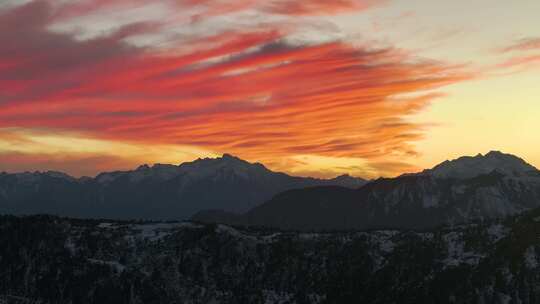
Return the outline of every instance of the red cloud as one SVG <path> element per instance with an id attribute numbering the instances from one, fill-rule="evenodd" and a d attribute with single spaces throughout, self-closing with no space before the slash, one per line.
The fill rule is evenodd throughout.
<path id="1" fill-rule="evenodd" d="M 191 18 L 195 21 L 221 15 L 234 13 L 249 10 L 261 13 L 291 16 L 306 15 L 331 15 L 344 12 L 353 11 L 360 11 L 381 3 L 387 2 L 384 0 L 305 0 L 301 1 L 293 0 L 273 0 L 269 1 L 251 0 L 162 0 L 161 4 L 168 5 L 178 10 L 182 13 L 189 9 L 195 8 L 199 11 L 192 13 Z M 150 3 L 144 0 L 78 0 L 61 5 L 54 13 L 54 18 L 59 19 L 65 19 L 74 18 L 83 15 L 115 9 L 138 8 Z M 56 3 L 52 0 L 42 0 L 48 3 Z"/>
<path id="2" fill-rule="evenodd" d="M 354 11 L 363 10 L 376 4 L 383 2 L 384 1 L 362 0 L 336 0 L 332 1 L 324 0 L 295 1 L 289 0 L 278 0 L 276 1 L 268 1 L 265 7 L 266 10 L 273 13 L 288 15 L 328 15 L 348 11 Z"/>
<path id="3" fill-rule="evenodd" d="M 344 42 L 298 45 L 288 44 L 284 30 L 274 29 L 219 33 L 211 37 L 202 37 L 188 45 L 179 45 L 172 51 L 135 48 L 123 40 L 131 35 L 154 30 L 153 26 L 145 24 L 129 25 L 106 36 L 84 41 L 77 40 L 70 35 L 50 32 L 47 28 L 54 14 L 44 2 L 34 2 L 0 14 L 0 40 L 11 42 L 0 46 L 0 104 L 0 127 L 46 128 L 80 132 L 100 138 L 149 144 L 178 144 L 199 146 L 214 150 L 231 152 L 247 158 L 272 163 L 279 159 L 299 154 L 363 158 L 393 173 L 388 164 L 397 163 L 390 155 L 415 155 L 412 143 L 422 137 L 423 126 L 407 121 L 406 117 L 421 110 L 433 100 L 434 95 L 418 93 L 462 80 L 464 76 L 451 67 L 438 63 L 410 58 L 396 50 L 354 47 Z M 310 1 L 309 7 L 291 9 L 291 13 L 301 13 L 316 9 L 331 9 L 322 1 Z M 23 16 L 32 16 L 24 26 L 17 26 Z M 334 5 L 346 7 L 350 1 L 337 1 Z M 402 97 L 412 93 L 417 97 Z M 396 169 L 405 166 L 400 162 Z"/>
<path id="4" fill-rule="evenodd" d="M 220 0 L 179 0 L 176 4 L 185 5 L 197 5 L 206 8 L 207 15 L 215 15 L 234 12 L 249 9 L 255 10 L 261 12 L 284 15 L 330 15 L 342 12 L 351 11 L 358 11 L 363 10 L 377 4 L 385 2 L 385 0 L 335 0 L 331 1 L 325 0 L 306 0 L 302 1 L 290 0 L 276 0 L 268 1 L 246 0 L 230 0 L 226 1 Z"/>

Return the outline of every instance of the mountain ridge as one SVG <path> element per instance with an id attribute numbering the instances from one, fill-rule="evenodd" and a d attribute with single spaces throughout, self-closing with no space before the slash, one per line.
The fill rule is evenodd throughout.
<path id="1" fill-rule="evenodd" d="M 540 206 L 540 171 L 517 157 L 499 152 L 492 152 L 475 157 L 466 157 L 444 162 L 430 169 L 414 174 L 405 174 L 395 178 L 381 178 L 371 181 L 362 187 L 353 190 L 336 187 L 320 187 L 292 190 L 280 194 L 240 216 L 232 217 L 228 214 L 222 213 L 222 222 L 226 223 L 251 226 L 264 226 L 297 230 L 372 229 L 383 227 L 406 228 L 422 228 L 454 223 L 463 223 L 479 219 L 501 218 L 518 214 L 536 207 Z M 198 213 L 193 219 L 202 222 L 220 221 L 220 213 Z M 474 166 L 470 165 L 472 159 Z"/>
<path id="2" fill-rule="evenodd" d="M 0 173 L 0 213 L 26 214 L 47 213 L 58 215 L 80 217 L 99 217 L 123 219 L 185 219 L 202 210 L 217 208 L 240 213 L 268 200 L 276 194 L 290 189 L 321 185 L 331 185 L 335 184 L 355 188 L 363 185 L 366 181 L 360 178 L 342 177 L 327 180 L 321 179 L 297 177 L 270 170 L 260 163 L 250 163 L 227 153 L 219 158 L 206 158 L 175 165 L 160 164 L 142 165 L 134 170 L 106 172 L 90 177 L 75 178 L 61 172 L 49 171 L 44 172 Z"/>
<path id="3" fill-rule="evenodd" d="M 495 169 L 504 173 L 518 176 L 531 171 L 538 171 L 538 169 L 528 163 L 524 160 L 514 155 L 505 153 L 498 151 L 491 151 L 484 155 L 480 154 L 473 156 L 463 156 L 453 160 L 447 160 L 433 167 L 433 168 L 422 171 L 421 174 L 427 174 L 439 177 L 470 178 L 482 174 L 492 173 Z"/>

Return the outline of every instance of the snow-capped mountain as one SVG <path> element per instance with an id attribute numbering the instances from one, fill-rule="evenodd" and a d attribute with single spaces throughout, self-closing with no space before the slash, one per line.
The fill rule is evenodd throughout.
<path id="1" fill-rule="evenodd" d="M 154 166 L 142 165 L 133 171 L 119 172 L 109 172 L 100 174 L 95 178 L 99 182 L 105 184 L 112 182 L 121 178 L 127 178 L 133 182 L 139 182 L 144 180 L 165 181 L 172 179 L 181 175 L 192 181 L 208 178 L 216 179 L 241 178 L 248 179 L 266 174 L 268 170 L 260 164 L 252 164 L 228 154 L 224 154 L 221 158 L 211 158 L 199 159 L 195 161 L 182 164 L 178 166 L 172 165 L 155 164 Z"/>
<path id="2" fill-rule="evenodd" d="M 507 217 L 540 206 L 540 171 L 517 157 L 499 152 L 491 152 L 485 155 L 467 157 L 445 162 L 431 169 L 415 174 L 408 174 L 395 178 L 375 180 L 356 190 L 337 187 L 320 187 L 287 191 L 279 195 L 239 217 L 222 216 L 235 224 L 269 226 L 290 229 L 357 229 L 386 227 L 399 228 L 422 228 L 436 226 L 442 224 L 461 223 L 477 220 Z M 213 221 L 220 221 L 216 214 L 210 214 Z M 196 220 L 207 221 L 203 216 L 197 216 Z"/>
<path id="3" fill-rule="evenodd" d="M 366 184 L 366 180 L 345 174 L 332 179 L 324 179 L 293 177 L 283 173 L 274 172 L 268 169 L 262 163 L 250 163 L 232 155 L 228 154 L 224 154 L 219 158 L 209 158 L 199 159 L 195 161 L 183 163 L 177 166 L 164 164 L 156 164 L 152 166 L 142 165 L 133 171 L 117 172 L 109 172 L 100 174 L 96 177 L 96 181 L 102 184 L 109 184 L 115 181 L 126 178 L 130 181 L 136 183 L 144 181 L 157 181 L 164 182 L 181 176 L 188 182 L 196 182 L 201 180 L 210 179 L 216 182 L 226 182 L 234 179 L 249 180 L 266 180 L 271 183 L 273 178 L 288 178 L 299 184 L 305 183 L 309 185 L 337 185 L 352 188 L 357 188 Z"/>
<path id="4" fill-rule="evenodd" d="M 226 154 L 219 158 L 207 158 L 177 165 L 156 164 L 152 166 L 144 165 L 132 171 L 123 171 L 103 173 L 93 178 L 84 178 L 76 179 L 59 172 L 42 172 L 12 174 L 0 173 L 0 213 L 25 214 L 48 213 L 67 216 L 130 219 L 185 219 L 200 211 L 210 209 L 218 209 L 231 212 L 244 212 L 266 201 L 282 191 L 319 185 L 340 185 L 348 187 L 357 188 L 366 183 L 363 179 L 344 176 L 329 180 L 297 177 L 272 171 L 258 163 L 252 164 L 231 155 Z"/>
<path id="5" fill-rule="evenodd" d="M 479 175 L 486 174 L 496 171 L 506 175 L 518 177 L 521 176 L 526 176 L 532 172 L 539 171 L 534 167 L 527 163 L 522 159 L 510 154 L 505 154 L 498 151 L 491 151 L 485 155 L 479 154 L 473 157 L 467 156 L 451 161 L 446 161 L 429 170 L 425 170 L 423 173 L 437 177 L 448 178 L 471 178 Z"/>

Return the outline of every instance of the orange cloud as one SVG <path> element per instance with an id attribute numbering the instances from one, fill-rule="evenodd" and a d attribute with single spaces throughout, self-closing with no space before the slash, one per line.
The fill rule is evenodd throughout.
<path id="1" fill-rule="evenodd" d="M 0 172 L 18 172 L 53 171 L 68 172 L 77 176 L 93 176 L 98 172 L 110 171 L 111 168 L 118 169 L 131 169 L 137 166 L 138 164 L 129 159 L 104 155 L 81 154 L 75 155 L 65 155 L 59 154 L 55 155 L 35 153 L 30 154 L 10 152 L 0 152 L 0 156 L 3 160 L 0 164 Z"/>
<path id="2" fill-rule="evenodd" d="M 359 0 L 337 0 L 333 1 L 317 0 L 300 1 L 282 0 L 277 1 L 268 1 L 265 6 L 266 10 L 275 13 L 290 15 L 328 15 L 346 11 L 354 11 L 363 10 L 385 1 Z"/>
<path id="3" fill-rule="evenodd" d="M 440 63 L 414 58 L 395 49 L 372 49 L 368 46 L 353 46 L 344 41 L 299 44 L 288 41 L 288 30 L 274 28 L 227 31 L 201 37 L 187 45 L 178 45 L 169 50 L 133 47 L 125 42 L 125 38 L 156 29 L 148 24 L 126 25 L 111 33 L 89 40 L 77 40 L 71 34 L 50 32 L 47 28 L 55 14 L 45 2 L 33 2 L 1 14 L 0 40 L 12 42 L 0 46 L 0 85 L 0 128 L 18 127 L 22 128 L 73 131 L 93 137 L 116 141 L 144 144 L 190 145 L 214 151 L 231 152 L 247 159 L 276 164 L 275 169 L 288 170 L 279 166 L 280 160 L 300 154 L 364 159 L 382 174 L 394 174 L 408 166 L 400 160 L 416 154 L 413 143 L 422 137 L 424 126 L 407 121 L 407 117 L 425 108 L 437 96 L 430 91 L 467 78 L 458 68 Z M 313 14 L 317 11 L 330 11 L 353 6 L 353 1 L 333 2 L 309 1 L 301 5 L 288 1 L 276 1 L 272 11 L 279 12 L 288 4 L 291 14 Z M 22 28 L 17 26 L 21 16 L 32 16 Z M 13 161 L 28 161 L 27 157 L 12 157 Z"/>
<path id="4" fill-rule="evenodd" d="M 319 0 L 307 0 L 303 1 L 285 0 L 262 1 L 252 0 L 214 1 L 216 0 L 187 0 L 178 2 L 184 4 L 205 6 L 209 11 L 223 13 L 249 9 L 276 14 L 289 15 L 329 15 L 346 11 L 356 11 L 365 9 L 379 3 L 386 2 L 382 0 L 340 0 L 331 1 Z"/>

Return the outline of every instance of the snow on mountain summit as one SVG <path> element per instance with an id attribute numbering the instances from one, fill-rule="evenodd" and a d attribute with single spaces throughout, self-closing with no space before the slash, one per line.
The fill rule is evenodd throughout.
<path id="1" fill-rule="evenodd" d="M 265 171 L 269 171 L 260 164 L 252 164 L 229 154 L 224 154 L 222 157 L 198 159 L 191 162 L 183 163 L 179 165 L 157 164 L 150 166 L 146 164 L 140 166 L 135 170 L 131 171 L 109 172 L 98 175 L 97 180 L 102 183 L 108 183 L 113 181 L 122 176 L 128 176 L 131 182 L 139 182 L 146 179 L 165 181 L 181 176 L 188 176 L 192 179 L 198 179 L 210 177 L 219 174 L 227 173 L 238 176 L 248 177 L 247 171 L 259 170 L 263 167 Z"/>
<path id="2" fill-rule="evenodd" d="M 162 164 L 142 165 L 133 170 L 102 173 L 93 178 L 66 180 L 58 178 L 64 176 L 59 173 L 49 173 L 45 176 L 29 173 L 18 178 L 8 174 L 0 175 L 0 212 L 4 204 L 16 213 L 51 213 L 69 216 L 86 217 L 99 217 L 129 219 L 138 218 L 162 220 L 173 219 L 186 219 L 203 210 L 219 210 L 236 213 L 244 212 L 267 201 L 277 194 L 288 190 L 319 186 L 339 186 L 355 188 L 366 182 L 361 179 L 348 178 L 324 179 L 291 176 L 284 173 L 271 171 L 259 163 L 251 163 L 229 154 L 214 158 L 203 158 L 177 165 Z M 75 200 L 81 200 L 81 204 L 71 204 Z"/>
<path id="3" fill-rule="evenodd" d="M 494 171 L 513 176 L 523 176 L 529 174 L 527 173 L 538 171 L 535 167 L 529 164 L 522 159 L 516 156 L 510 154 L 506 154 L 498 151 L 492 151 L 484 155 L 480 154 L 476 156 L 466 156 L 450 161 L 446 161 L 428 170 L 424 170 L 423 173 L 437 177 L 446 178 L 470 178 L 485 174 L 488 174 Z"/>
<path id="4" fill-rule="evenodd" d="M 145 164 L 132 171 L 126 171 L 108 172 L 100 174 L 95 178 L 97 182 L 103 184 L 109 184 L 121 178 L 126 178 L 133 183 L 138 183 L 144 181 L 150 181 L 163 182 L 175 179 L 181 179 L 187 183 L 191 183 L 203 180 L 207 180 L 227 182 L 233 182 L 237 180 L 274 184 L 283 182 L 278 180 L 290 180 L 296 183 L 300 180 L 304 180 L 310 185 L 329 184 L 355 188 L 365 184 L 365 180 L 347 175 L 341 176 L 333 179 L 321 180 L 313 178 L 300 178 L 288 175 L 284 173 L 272 171 L 260 163 L 252 163 L 237 157 L 230 154 L 224 154 L 220 157 L 214 158 L 200 158 L 190 162 L 186 162 L 179 165 L 155 164 L 151 166 Z"/>
<path id="5" fill-rule="evenodd" d="M 224 178 L 227 176 L 234 176 L 246 179 L 257 175 L 274 174 L 274 172 L 272 172 L 259 163 L 251 163 L 229 154 L 223 154 L 223 156 L 218 158 L 209 158 L 199 159 L 195 161 L 181 164 L 178 168 L 180 172 L 194 178 L 200 178 L 217 177 Z"/>

